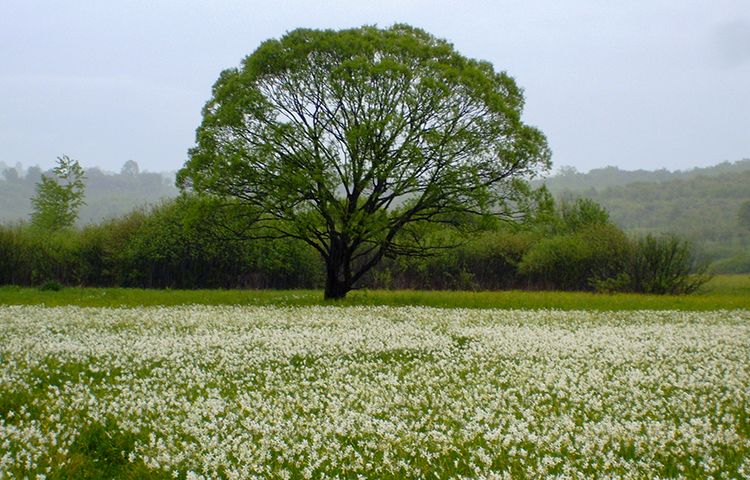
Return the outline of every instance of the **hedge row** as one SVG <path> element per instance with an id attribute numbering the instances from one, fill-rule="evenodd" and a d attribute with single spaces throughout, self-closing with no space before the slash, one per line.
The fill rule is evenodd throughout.
<path id="1" fill-rule="evenodd" d="M 0 284 L 33 285 L 55 282 L 66 285 L 159 288 L 318 288 L 323 284 L 323 264 L 318 254 L 304 243 L 288 239 L 264 240 L 242 240 L 225 232 L 217 220 L 220 216 L 210 206 L 194 198 L 184 197 L 149 209 L 137 210 L 123 217 L 80 229 L 69 229 L 55 232 L 41 231 L 25 224 L 0 227 Z M 361 286 L 376 288 L 448 289 L 535 289 L 625 291 L 652 293 L 690 293 L 706 279 L 696 267 L 689 243 L 672 236 L 631 239 L 611 223 L 605 211 L 591 201 L 580 200 L 571 204 L 564 204 L 547 215 L 521 226 L 496 226 L 474 234 L 459 247 L 435 256 L 424 258 L 399 257 L 385 260 L 364 279 Z"/>

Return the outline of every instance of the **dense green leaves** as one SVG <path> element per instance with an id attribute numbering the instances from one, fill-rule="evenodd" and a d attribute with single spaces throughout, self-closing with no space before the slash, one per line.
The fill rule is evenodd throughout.
<path id="1" fill-rule="evenodd" d="M 534 284 L 547 289 L 575 290 L 580 289 L 593 289 L 598 281 L 615 277 L 625 270 L 630 250 L 630 244 L 626 236 L 618 229 L 611 225 L 592 225 L 575 232 L 555 236 L 539 241 L 528 250 L 519 266 L 520 272 Z"/>
<path id="2" fill-rule="evenodd" d="M 50 233 L 22 224 L 0 228 L 0 284 L 115 286 L 159 288 L 316 288 L 324 284 L 325 266 L 314 248 L 292 239 L 267 238 L 239 240 L 236 233 L 255 212 L 240 204 L 228 204 L 215 200 L 184 196 L 148 210 L 137 210 L 122 218 L 77 230 L 69 229 Z M 609 222 L 600 207 L 585 199 L 555 207 L 551 204 L 538 205 L 538 214 L 530 216 L 523 224 L 480 222 L 467 227 L 471 234 L 441 228 L 439 224 L 422 223 L 414 241 L 434 249 L 434 255 L 418 256 L 395 255 L 384 259 L 362 277 L 361 284 L 369 288 L 486 290 L 523 288 L 569 290 L 631 291 L 647 293 L 689 293 L 707 278 L 697 271 L 693 253 L 687 242 L 671 237 L 631 239 Z M 464 217 L 455 222 L 469 222 Z"/>
<path id="3" fill-rule="evenodd" d="M 706 268 L 696 265 L 690 244 L 686 241 L 672 235 L 660 236 L 647 235 L 637 241 L 636 247 L 633 252 L 628 271 L 630 283 L 630 290 L 641 293 L 662 294 L 677 294 L 690 293 L 698 289 L 708 279 L 703 274 Z"/>
<path id="4" fill-rule="evenodd" d="M 383 257 L 426 253 L 426 247 L 418 242 L 403 243 L 401 233 L 422 222 L 450 222 L 458 214 L 495 214 L 513 216 L 528 190 L 517 180 L 528 178 L 549 165 L 549 153 L 543 133 L 520 122 L 523 96 L 511 77 L 488 64 L 463 57 L 448 43 L 404 24 L 384 29 L 369 27 L 340 31 L 294 30 L 279 40 L 266 41 L 237 68 L 224 71 L 215 85 L 197 133 L 197 143 L 177 180 L 184 187 L 240 201 L 256 208 L 258 215 L 244 233 L 248 236 L 267 236 L 271 225 L 277 235 L 301 239 L 321 254 L 328 266 L 327 284 L 336 289 L 332 296 L 341 296 Z"/>
<path id="5" fill-rule="evenodd" d="M 69 285 L 146 287 L 151 288 L 216 288 L 243 287 L 266 288 L 316 287 L 321 285 L 321 263 L 315 252 L 302 244 L 289 240 L 247 242 L 228 237 L 217 222 L 217 212 L 193 198 L 180 198 L 146 210 L 137 210 L 126 216 L 77 230 L 71 229 L 52 233 L 39 231 L 26 225 L 0 226 L 0 284 L 41 285 L 51 280 Z"/>

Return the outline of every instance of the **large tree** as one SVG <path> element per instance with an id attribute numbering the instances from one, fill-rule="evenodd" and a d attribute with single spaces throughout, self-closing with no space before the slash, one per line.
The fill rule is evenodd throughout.
<path id="1" fill-rule="evenodd" d="M 495 72 L 491 63 L 464 58 L 449 43 L 411 26 L 397 25 L 384 29 L 369 27 L 338 31 L 298 29 L 277 40 L 267 40 L 238 67 L 222 72 L 205 107 L 196 142 L 177 180 L 181 187 L 218 196 L 252 208 L 253 213 L 243 233 L 249 238 L 292 237 L 308 243 L 321 254 L 327 267 L 325 298 L 342 298 L 362 276 L 386 256 L 424 254 L 437 245 L 426 245 L 409 232 L 425 222 L 444 222 L 447 226 L 468 216 L 489 214 L 511 216 L 528 190 L 524 181 L 549 165 L 549 151 L 543 133 L 522 123 L 523 92 L 506 72 Z"/>

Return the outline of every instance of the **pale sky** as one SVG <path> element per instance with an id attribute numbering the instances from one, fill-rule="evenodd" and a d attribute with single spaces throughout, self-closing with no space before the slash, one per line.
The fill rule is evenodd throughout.
<path id="1" fill-rule="evenodd" d="M 406 22 L 452 42 L 463 55 L 492 62 L 497 70 L 506 70 L 526 92 L 525 120 L 545 132 L 553 151 L 553 166 L 571 165 L 583 171 L 612 164 L 625 169 L 685 169 L 750 157 L 750 0 L 633 0 L 622 3 L 602 0 L 488 1 L 239 1 L 63 1 L 1 0 L 0 5 L 0 160 L 8 164 L 52 166 L 57 156 L 67 153 L 86 167 L 98 166 L 115 172 L 130 158 L 149 171 L 178 170 L 184 162 L 213 83 L 223 69 L 236 66 L 265 39 L 276 38 L 298 27 L 339 29 L 371 24 L 382 26 Z"/>

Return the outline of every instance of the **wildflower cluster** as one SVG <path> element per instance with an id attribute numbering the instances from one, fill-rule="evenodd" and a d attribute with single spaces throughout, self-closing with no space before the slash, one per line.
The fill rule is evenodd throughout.
<path id="1" fill-rule="evenodd" d="M 103 478 L 136 473 L 153 478 L 207 479 L 418 478 L 750 478 L 750 312 L 570 312 L 371 307 L 197 307 L 109 309 L 22 307 L 0 307 L 0 478 L 79 478 L 83 468 L 94 468 Z"/>

